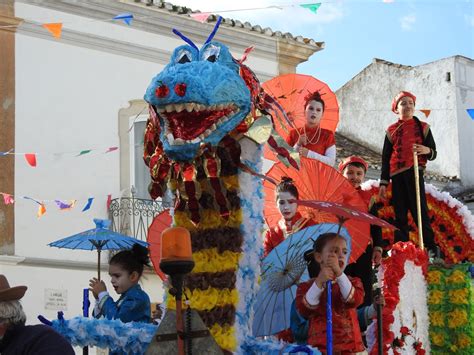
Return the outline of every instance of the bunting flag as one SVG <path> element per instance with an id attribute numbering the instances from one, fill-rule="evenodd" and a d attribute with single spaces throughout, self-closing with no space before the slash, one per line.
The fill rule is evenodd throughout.
<path id="1" fill-rule="evenodd" d="M 4 201 L 5 204 L 7 205 L 12 204 L 14 203 L 14 199 L 13 199 L 12 195 L 4 193 L 1 193 L 3 197 Z"/>
<path id="2" fill-rule="evenodd" d="M 37 217 L 37 218 L 41 218 L 46 212 L 46 208 L 44 204 L 42 203 L 40 203 L 38 208 Z"/>
<path id="3" fill-rule="evenodd" d="M 110 149 L 109 147 L 105 153 L 113 152 L 114 151 L 118 150 L 118 147 L 110 147 Z"/>
<path id="4" fill-rule="evenodd" d="M 474 109 L 468 109 L 466 110 L 469 115 L 471 118 L 472 119 L 474 120 Z"/>
<path id="5" fill-rule="evenodd" d="M 73 208 L 76 202 L 76 200 L 72 200 L 68 203 L 63 202 L 60 200 L 55 200 L 55 202 L 58 206 L 60 210 L 69 210 Z"/>
<path id="6" fill-rule="evenodd" d="M 0 152 L 0 156 L 5 156 L 11 154 L 13 151 L 13 149 L 8 150 L 10 151 L 4 152 Z"/>
<path id="7" fill-rule="evenodd" d="M 37 164 L 36 159 L 36 154 L 32 153 L 25 153 L 24 156 L 26 160 L 31 167 L 36 167 Z"/>
<path id="8" fill-rule="evenodd" d="M 123 20 L 124 22 L 125 23 L 130 26 L 133 18 L 133 15 L 130 13 L 123 13 L 114 17 L 113 20 Z"/>
<path id="9" fill-rule="evenodd" d="M 95 199 L 92 197 L 90 198 L 88 198 L 88 200 L 86 204 L 82 210 L 82 212 L 84 212 L 90 209 L 93 201 Z"/>
<path id="10" fill-rule="evenodd" d="M 321 5 L 321 3 L 311 3 L 307 4 L 301 4 L 299 5 L 303 8 L 305 8 L 316 14 Z"/>
<path id="11" fill-rule="evenodd" d="M 77 156 L 81 156 L 89 153 L 93 150 L 84 150 L 80 152 Z"/>
<path id="12" fill-rule="evenodd" d="M 106 207 L 107 205 L 107 210 L 109 210 L 111 203 L 111 195 L 110 193 L 107 197 L 107 203 Z"/>
<path id="13" fill-rule="evenodd" d="M 48 30 L 55 38 L 61 38 L 63 24 L 61 23 L 46 23 L 41 25 Z"/>
<path id="14" fill-rule="evenodd" d="M 209 17 L 212 14 L 210 13 L 194 13 L 190 14 L 190 17 L 197 21 L 201 22 L 202 23 L 206 22 Z"/>
<path id="15" fill-rule="evenodd" d="M 428 118 L 431 112 L 431 110 L 425 109 L 420 109 L 419 111 L 425 114 L 425 117 Z"/>

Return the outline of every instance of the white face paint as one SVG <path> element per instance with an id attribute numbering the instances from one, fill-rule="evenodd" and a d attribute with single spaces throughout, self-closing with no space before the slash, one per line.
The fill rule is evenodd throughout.
<path id="1" fill-rule="evenodd" d="M 307 105 L 305 109 L 306 125 L 311 128 L 314 127 L 318 126 L 323 115 L 324 109 L 323 111 L 323 106 L 321 102 L 315 100 L 311 100 Z"/>
<path id="2" fill-rule="evenodd" d="M 286 192 L 279 192 L 277 196 L 277 204 L 281 214 L 286 221 L 291 221 L 292 219 L 295 215 L 297 210 L 296 197 L 291 194 L 292 193 Z"/>

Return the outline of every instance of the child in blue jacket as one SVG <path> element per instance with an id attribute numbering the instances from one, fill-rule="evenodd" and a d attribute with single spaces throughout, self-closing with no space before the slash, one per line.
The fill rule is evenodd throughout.
<path id="1" fill-rule="evenodd" d="M 117 293 L 121 295 L 119 299 L 115 302 L 107 291 L 105 283 L 95 278 L 90 280 L 90 289 L 96 299 L 96 305 L 93 314 L 95 318 L 99 318 L 103 316 L 109 319 L 119 319 L 123 322 L 142 322 L 149 323 L 151 320 L 151 311 L 150 300 L 148 296 L 141 288 L 138 282 L 143 272 L 144 266 L 149 264 L 148 249 L 138 244 L 134 244 L 131 250 L 125 250 L 120 252 L 113 256 L 109 263 L 109 273 L 112 285 Z"/>

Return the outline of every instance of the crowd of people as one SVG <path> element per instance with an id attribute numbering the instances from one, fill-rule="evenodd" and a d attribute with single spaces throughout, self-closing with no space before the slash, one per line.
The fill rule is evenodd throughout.
<path id="1" fill-rule="evenodd" d="M 373 295 L 372 268 L 379 265 L 383 257 L 382 234 L 380 227 L 370 226 L 371 238 L 364 252 L 355 263 L 347 265 L 348 249 L 344 238 L 334 233 L 321 234 L 316 240 L 312 249 L 305 253 L 310 280 L 299 284 L 295 302 L 291 308 L 291 327 L 277 335 L 282 339 L 315 346 L 323 352 L 326 348 L 326 299 L 325 286 L 327 281 L 332 281 L 333 329 L 333 351 L 343 354 L 365 352 L 363 334 L 371 320 L 376 316 L 376 307 L 384 303 L 383 297 Z M 379 199 L 385 199 L 387 185 L 391 182 L 393 191 L 392 204 L 395 211 L 395 225 L 398 229 L 395 235 L 395 242 L 408 240 L 408 210 L 412 215 L 417 222 L 415 166 L 414 168 L 414 152 L 418 155 L 422 227 L 424 243 L 429 252 L 436 253 L 436 246 L 428 215 L 423 176 L 427 161 L 436 159 L 436 145 L 428 124 L 414 116 L 416 97 L 410 92 L 402 91 L 392 101 L 391 109 L 398 117 L 397 121 L 387 128 L 383 147 Z M 335 165 L 336 151 L 334 133 L 319 127 L 324 111 L 324 100 L 315 92 L 307 97 L 305 105 L 305 126 L 290 130 L 287 140 L 288 144 L 298 150 L 301 157 L 318 160 L 330 166 Z M 296 202 L 299 197 L 298 188 L 291 179 L 283 176 L 276 189 L 276 202 L 282 217 L 277 226 L 270 226 L 264 238 L 264 257 L 289 235 L 317 223 L 298 212 Z M 361 189 L 369 165 L 361 157 L 351 156 L 343 159 L 338 167 L 339 172 L 352 184 L 366 204 L 368 213 L 372 211 L 373 201 L 371 194 Z"/>
<path id="2" fill-rule="evenodd" d="M 375 313 L 375 306 L 383 303 L 383 298 L 372 298 L 372 267 L 380 264 L 383 256 L 381 230 L 376 227 L 370 227 L 371 241 L 355 263 L 347 265 L 349 258 L 346 239 L 334 233 L 321 234 L 315 241 L 312 249 L 305 253 L 310 279 L 299 284 L 295 300 L 291 308 L 291 328 L 277 335 L 287 340 L 318 347 L 323 352 L 326 348 L 326 299 L 325 286 L 327 281 L 333 282 L 332 302 L 334 309 L 333 315 L 334 351 L 342 354 L 363 352 L 365 349 L 362 334 Z M 419 155 L 421 209 L 424 241 L 429 251 L 434 251 L 436 247 L 428 215 L 424 189 L 423 172 L 427 162 L 436 158 L 436 145 L 428 124 L 414 116 L 416 96 L 403 90 L 392 101 L 392 110 L 398 117 L 397 122 L 387 127 L 382 156 L 382 169 L 380 185 L 380 198 L 385 198 L 386 187 L 391 180 L 393 192 L 392 204 L 395 210 L 397 231 L 394 241 L 408 241 L 408 210 L 412 213 L 416 222 L 415 186 L 413 150 Z M 119 319 L 123 322 L 152 322 L 150 299 L 138 284 L 145 267 L 149 262 L 148 250 L 136 243 L 131 250 L 123 250 L 112 257 L 109 264 L 109 273 L 114 291 L 121 296 L 115 302 L 108 292 L 105 283 L 95 278 L 90 279 L 90 289 L 95 299 L 94 318 Z M 5 276 L 0 275 L 0 353 L 5 354 L 74 354 L 71 345 L 51 328 L 45 325 L 25 326 L 26 319 L 20 301 L 26 291 L 26 286 L 10 287 Z M 298 151 L 301 157 L 318 160 L 333 167 L 336 160 L 336 145 L 334 133 L 321 128 L 320 124 L 325 108 L 324 102 L 318 92 L 308 96 L 305 105 L 306 125 L 290 130 L 286 142 Z M 299 198 L 298 186 L 289 178 L 283 176 L 276 189 L 276 202 L 282 217 L 277 225 L 270 226 L 264 238 L 264 257 L 293 233 L 318 223 L 299 212 L 296 202 Z M 351 156 L 342 160 L 338 167 L 339 172 L 349 181 L 365 202 L 367 211 L 371 212 L 371 196 L 361 189 L 369 165 L 361 157 Z"/>

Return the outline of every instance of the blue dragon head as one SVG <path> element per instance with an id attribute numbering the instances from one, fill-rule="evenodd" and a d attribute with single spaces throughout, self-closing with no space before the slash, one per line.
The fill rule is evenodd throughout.
<path id="1" fill-rule="evenodd" d="M 210 146 L 215 146 L 229 133 L 234 130 L 249 113 L 251 106 L 250 92 L 244 81 L 239 74 L 239 65 L 230 53 L 229 49 L 221 43 L 208 40 L 200 50 L 190 40 L 187 45 L 178 46 L 172 54 L 170 63 L 153 79 L 147 90 L 144 98 L 151 106 L 159 120 L 160 130 L 160 139 L 164 150 L 170 159 L 177 161 L 191 161 L 202 152 L 201 147 Z"/>

